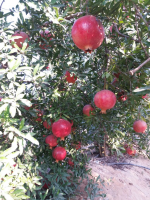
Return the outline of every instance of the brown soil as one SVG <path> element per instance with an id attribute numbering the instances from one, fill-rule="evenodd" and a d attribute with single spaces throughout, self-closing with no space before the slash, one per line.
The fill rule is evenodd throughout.
<path id="1" fill-rule="evenodd" d="M 135 158 L 128 156 L 126 156 L 118 160 L 116 157 L 95 158 L 91 158 L 91 160 L 88 167 L 93 169 L 91 173 L 94 178 L 100 176 L 105 181 L 104 184 L 104 188 L 99 182 L 99 187 L 103 189 L 102 193 L 106 194 L 105 200 L 150 200 L 150 170 L 130 165 L 111 165 L 110 167 L 110 164 L 115 163 L 129 163 L 138 165 L 150 168 L 150 160 L 141 156 Z M 73 199 L 77 200 L 89 200 L 86 193 L 84 189 L 87 183 L 86 179 L 79 187 L 79 191 L 83 193 L 83 196 L 79 195 L 79 196 Z M 97 197 L 93 199 L 96 200 L 101 200 L 104 198 L 98 197 Z"/>

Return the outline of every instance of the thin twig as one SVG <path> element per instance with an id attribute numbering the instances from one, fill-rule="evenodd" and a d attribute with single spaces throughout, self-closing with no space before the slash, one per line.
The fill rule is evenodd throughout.
<path id="1" fill-rule="evenodd" d="M 75 17 L 79 17 L 79 16 L 84 14 L 84 12 L 78 12 L 74 14 L 72 14 L 69 16 L 65 17 L 65 19 L 69 20 Z"/>
<path id="2" fill-rule="evenodd" d="M 1 12 L 2 5 L 5 1 L 6 0 L 3 0 L 0 6 L 0 10 Z"/>
<path id="3" fill-rule="evenodd" d="M 149 58 L 136 68 L 132 70 L 129 71 L 130 76 L 131 75 L 135 75 L 133 74 L 135 73 L 139 70 L 147 63 L 150 61 L 150 56 Z"/>
<path id="4" fill-rule="evenodd" d="M 146 46 L 145 48 L 144 46 L 141 39 L 139 32 L 138 26 L 137 15 L 137 11 L 135 17 L 135 22 L 137 34 L 138 38 L 143 50 L 144 50 L 146 57 L 150 57 L 149 56 L 146 50 Z"/>
<path id="5" fill-rule="evenodd" d="M 145 22 L 146 26 L 149 26 L 148 22 L 146 21 L 139 11 L 136 5 L 134 3 L 134 7 L 139 17 Z"/>
<path id="6" fill-rule="evenodd" d="M 126 38 L 130 38 L 130 39 L 135 41 L 138 42 L 140 41 L 136 39 L 134 39 L 134 38 L 127 35 L 125 35 L 119 32 L 118 28 L 116 23 L 113 23 L 114 30 L 119 34 L 117 35 L 119 35 Z"/>
<path id="7" fill-rule="evenodd" d="M 107 163 L 107 165 L 129 165 L 139 167 L 150 170 L 150 168 L 139 165 L 134 164 L 130 163 Z"/>

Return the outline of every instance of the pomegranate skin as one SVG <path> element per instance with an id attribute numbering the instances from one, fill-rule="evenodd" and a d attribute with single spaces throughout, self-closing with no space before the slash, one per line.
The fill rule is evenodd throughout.
<path id="1" fill-rule="evenodd" d="M 109 109 L 113 108 L 115 106 L 116 102 L 116 97 L 114 93 L 112 91 L 108 90 L 102 90 L 98 92 L 97 92 L 95 96 L 94 97 L 94 102 L 97 107 L 101 109 L 101 113 L 104 114 L 106 114 L 106 110 Z"/>
<path id="2" fill-rule="evenodd" d="M 136 150 L 135 149 L 131 149 L 129 146 L 126 150 L 127 154 L 130 155 L 135 155 L 136 154 Z"/>
<path id="3" fill-rule="evenodd" d="M 64 119 L 59 119 L 58 121 L 54 122 L 52 126 L 52 130 L 53 134 L 57 137 L 60 137 L 62 141 L 63 139 L 64 141 L 64 137 L 68 136 L 71 132 L 71 128 L 72 124 L 68 121 Z"/>
<path id="4" fill-rule="evenodd" d="M 54 135 L 50 135 L 46 137 L 45 142 L 45 143 L 49 144 L 50 148 L 57 146 L 58 142 L 57 144 L 57 139 Z"/>
<path id="5" fill-rule="evenodd" d="M 74 73 L 73 76 L 70 76 L 70 72 L 68 71 L 67 70 L 65 74 L 66 80 L 68 83 L 73 83 L 74 84 L 77 79 L 77 77 L 75 77 Z"/>
<path id="6" fill-rule="evenodd" d="M 88 104 L 84 106 L 83 109 L 83 114 L 87 115 L 88 116 L 93 115 L 92 111 L 95 109 L 90 105 Z"/>
<path id="7" fill-rule="evenodd" d="M 145 133 L 146 128 L 147 130 L 147 125 L 145 121 L 141 120 L 138 120 L 134 122 L 133 127 L 134 131 L 138 133 Z"/>
<path id="8" fill-rule="evenodd" d="M 95 16 L 89 15 L 87 15 L 82 17 L 78 19 L 77 19 L 73 25 L 71 33 L 73 41 L 78 48 L 86 52 L 90 52 L 99 47 L 102 43 L 105 36 L 104 28 L 100 21 Z"/>
<path id="9" fill-rule="evenodd" d="M 66 152 L 65 148 L 58 146 L 60 147 L 57 147 L 53 150 L 52 155 L 53 157 L 56 161 L 57 162 L 65 159 L 67 153 Z"/>
<path id="10" fill-rule="evenodd" d="M 20 49 L 21 47 L 22 49 L 23 44 L 26 39 L 28 39 L 29 42 L 29 36 L 24 32 L 17 31 L 19 32 L 15 32 L 12 36 L 20 36 L 23 38 L 14 39 L 14 41 Z M 27 44 L 26 48 L 30 47 L 29 46 L 29 44 Z M 13 44 L 12 46 L 14 48 L 15 48 Z M 11 40 L 10 43 L 12 42 Z"/>

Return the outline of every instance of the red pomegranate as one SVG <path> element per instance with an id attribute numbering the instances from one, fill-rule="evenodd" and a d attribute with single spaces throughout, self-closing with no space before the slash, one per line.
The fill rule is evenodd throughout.
<path id="1" fill-rule="evenodd" d="M 71 35 L 72 33 L 72 38 L 76 46 L 80 49 L 81 49 L 87 53 L 88 52 L 90 52 L 99 47 L 102 43 L 105 36 L 104 28 L 100 20 L 98 19 L 94 16 L 90 15 L 86 15 L 76 20 L 72 28 Z"/>
<path id="2" fill-rule="evenodd" d="M 46 31 L 40 31 L 41 38 L 42 37 L 45 39 L 49 39 L 49 41 L 52 40 L 52 35 L 51 35 L 49 30 L 44 30 Z M 41 41 L 40 48 L 43 49 L 48 49 L 46 48 L 51 47 L 51 45 L 47 45 L 45 41 L 43 41 L 42 43 Z"/>
<path id="3" fill-rule="evenodd" d="M 131 155 L 135 155 L 136 154 L 136 150 L 132 148 L 128 147 L 126 150 L 127 154 Z"/>
<path id="4" fill-rule="evenodd" d="M 89 104 L 88 104 L 84 106 L 83 109 L 83 114 L 87 115 L 88 116 L 93 115 L 92 111 L 95 109 Z"/>
<path id="5" fill-rule="evenodd" d="M 106 114 L 106 110 L 109 109 L 113 108 L 115 106 L 116 102 L 116 97 L 114 93 L 112 91 L 108 90 L 102 90 L 98 92 L 97 92 L 95 96 L 94 97 L 94 102 L 97 107 L 101 109 L 101 113 L 104 114 Z"/>
<path id="6" fill-rule="evenodd" d="M 68 166 L 69 165 L 72 167 L 74 167 L 74 163 L 71 158 L 69 158 L 68 162 Z"/>
<path id="7" fill-rule="evenodd" d="M 127 100 L 127 96 L 126 92 L 122 91 L 118 93 L 117 96 L 118 101 L 126 101 Z"/>
<path id="8" fill-rule="evenodd" d="M 49 121 L 51 121 L 51 125 L 50 126 L 46 120 L 45 122 L 44 120 L 43 125 L 46 129 L 50 129 L 52 126 L 52 120 Z"/>
<path id="9" fill-rule="evenodd" d="M 67 153 L 66 152 L 65 148 L 58 146 L 60 147 L 57 147 L 53 150 L 52 155 L 53 157 L 56 161 L 57 162 L 65 159 Z"/>
<path id="10" fill-rule="evenodd" d="M 68 83 L 73 83 L 74 84 L 77 79 L 77 77 L 75 77 L 74 73 L 73 76 L 70 76 L 70 72 L 68 71 L 67 70 L 65 74 L 66 80 Z"/>
<path id="11" fill-rule="evenodd" d="M 73 124 L 72 122 L 72 124 L 68 121 L 64 119 L 59 119 L 58 121 L 54 122 L 52 126 L 52 130 L 53 134 L 57 137 L 60 137 L 62 141 L 63 139 L 64 141 L 64 137 L 68 136 L 71 132 L 71 127 Z"/>
<path id="12" fill-rule="evenodd" d="M 134 122 L 133 127 L 134 131 L 138 133 L 145 133 L 146 128 L 147 130 L 147 125 L 145 121 L 141 120 L 138 120 Z"/>
<path id="13" fill-rule="evenodd" d="M 71 146 L 77 150 L 79 150 L 81 147 L 81 142 L 79 141 L 75 143 L 72 143 Z"/>
<path id="14" fill-rule="evenodd" d="M 51 150 L 53 146 L 54 147 L 57 146 L 58 142 L 57 144 L 57 139 L 54 135 L 50 135 L 46 137 L 45 141 L 48 145 L 49 144 Z"/>
<path id="15" fill-rule="evenodd" d="M 18 47 L 22 49 L 23 44 L 27 38 L 29 42 L 29 36 L 24 32 L 16 31 L 18 32 L 16 32 L 11 36 L 20 36 L 20 38 L 16 39 L 14 39 L 14 41 L 17 45 Z M 29 46 L 29 44 L 27 44 L 26 48 L 30 47 Z M 12 46 L 14 48 L 15 48 L 13 43 Z M 12 42 L 11 40 L 10 43 Z"/>

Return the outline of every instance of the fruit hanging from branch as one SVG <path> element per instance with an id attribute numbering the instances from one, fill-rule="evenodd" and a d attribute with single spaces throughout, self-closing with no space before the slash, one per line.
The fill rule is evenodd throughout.
<path id="1" fill-rule="evenodd" d="M 77 78 L 73 73 L 73 76 L 70 76 L 70 72 L 68 71 L 67 70 L 65 74 L 66 80 L 68 83 L 73 83 L 74 84 L 77 79 Z"/>
<path id="2" fill-rule="evenodd" d="M 134 122 L 133 127 L 134 131 L 137 133 L 145 133 L 146 129 L 147 129 L 147 125 L 145 121 L 141 120 L 138 120 Z"/>
<path id="3" fill-rule="evenodd" d="M 51 150 L 53 146 L 54 147 L 57 146 L 58 142 L 57 144 L 57 139 L 54 135 L 50 135 L 46 137 L 45 142 L 45 143 L 49 144 L 50 148 Z"/>
<path id="4" fill-rule="evenodd" d="M 72 122 L 72 124 L 68 121 L 64 119 L 59 119 L 58 121 L 54 122 L 52 126 L 52 130 L 53 134 L 57 137 L 60 137 L 62 141 L 63 139 L 71 133 L 71 128 L 73 124 Z"/>
<path id="5" fill-rule="evenodd" d="M 14 43 L 20 48 L 22 49 L 23 44 L 27 38 L 27 41 L 29 41 L 29 36 L 24 32 L 16 31 L 18 32 L 16 32 L 11 36 L 20 36 L 20 38 L 14 39 L 14 42 L 10 41 L 11 44 L 12 42 L 12 47 L 15 48 Z M 29 46 L 29 44 L 27 43 L 26 50 Z"/>
<path id="6" fill-rule="evenodd" d="M 58 146 L 60 147 L 57 147 L 53 150 L 52 155 L 53 157 L 56 161 L 57 162 L 65 159 L 67 153 L 66 152 L 65 148 Z"/>
<path id="7" fill-rule="evenodd" d="M 88 52 L 90 53 L 95 49 L 99 47 L 102 43 L 104 39 L 105 35 L 104 27 L 103 26 L 100 20 L 98 19 L 94 16 L 90 15 L 87 15 L 82 17 L 78 19 L 77 19 L 73 25 L 71 33 L 72 37 L 73 40 L 75 44 L 78 48 L 83 50 L 86 54 Z"/>
<path id="8" fill-rule="evenodd" d="M 116 97 L 114 93 L 112 91 L 108 90 L 102 90 L 98 92 L 97 92 L 95 96 L 94 97 L 94 102 L 97 107 L 101 109 L 101 113 L 104 114 L 106 114 L 106 110 L 110 109 L 114 107 L 116 103 Z"/>
<path id="9" fill-rule="evenodd" d="M 83 109 L 83 114 L 87 115 L 88 116 L 93 115 L 93 112 L 91 112 L 95 109 L 89 104 L 88 104 L 84 106 Z"/>
<path id="10" fill-rule="evenodd" d="M 128 147 L 127 149 L 126 147 L 126 151 L 128 155 L 135 155 L 136 154 L 136 150 L 132 148 Z"/>

